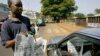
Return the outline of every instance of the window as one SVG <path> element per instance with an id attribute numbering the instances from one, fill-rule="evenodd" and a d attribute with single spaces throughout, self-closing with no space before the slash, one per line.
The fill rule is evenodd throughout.
<path id="1" fill-rule="evenodd" d="M 70 52 L 70 53 L 72 56 L 93 56 L 96 55 L 97 52 L 99 51 L 100 48 L 99 47 L 100 47 L 100 45 L 95 44 L 92 42 L 91 41 L 88 41 L 88 39 L 86 39 L 86 36 L 85 39 L 82 38 L 80 36 L 74 36 L 74 37 L 71 37 L 71 39 L 67 40 L 60 45 L 63 46 L 64 48 L 61 48 L 61 52 L 64 49 L 64 50 L 67 50 L 67 52 Z M 96 46 L 98 46 L 97 48 Z M 95 47 L 94 47 L 95 46 Z M 65 47 L 66 47 L 66 48 Z M 65 48 L 65 49 L 64 48 Z M 67 48 L 67 49 L 66 49 Z M 63 55 L 63 54 L 62 55 Z"/>

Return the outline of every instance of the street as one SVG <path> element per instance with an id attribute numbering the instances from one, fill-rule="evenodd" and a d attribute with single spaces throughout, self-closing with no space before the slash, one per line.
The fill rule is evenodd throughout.
<path id="1" fill-rule="evenodd" d="M 70 23 L 49 23 L 45 26 L 41 27 L 39 27 L 39 36 L 40 36 L 48 40 L 49 43 L 50 38 L 54 36 L 66 36 L 71 33 L 80 29 L 82 29 L 82 27 L 69 24 Z"/>
<path id="2" fill-rule="evenodd" d="M 50 37 L 57 36 L 66 36 L 72 32 L 76 31 L 77 30 L 84 28 L 83 27 L 72 25 L 71 25 L 67 23 L 47 23 L 46 26 L 43 26 L 39 27 L 39 36 L 37 37 L 42 37 L 46 39 L 48 42 L 49 44 L 49 40 L 52 38 Z M 12 52 L 11 48 L 7 49 L 1 46 L 1 42 L 0 45 L 0 56 L 13 56 L 13 50 Z"/>
<path id="3" fill-rule="evenodd" d="M 1 41 L 0 41 L 0 56 L 13 56 L 13 52 L 11 48 L 8 48 L 9 49 L 5 48 L 1 45 Z M 1 39 L 0 39 L 1 40 Z"/>

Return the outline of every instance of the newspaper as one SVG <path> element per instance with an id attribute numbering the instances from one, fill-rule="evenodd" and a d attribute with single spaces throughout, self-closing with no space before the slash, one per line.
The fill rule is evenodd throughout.
<path id="1" fill-rule="evenodd" d="M 26 36 L 21 34 L 17 34 L 16 37 L 15 49 L 14 56 L 35 56 L 34 53 L 35 42 L 31 34 L 30 36 L 29 34 Z"/>
<path id="2" fill-rule="evenodd" d="M 46 48 L 47 41 L 41 37 L 39 37 L 35 39 L 32 35 L 28 34 L 27 36 L 19 34 L 17 34 L 16 37 L 15 49 L 14 56 L 44 56 Z"/>

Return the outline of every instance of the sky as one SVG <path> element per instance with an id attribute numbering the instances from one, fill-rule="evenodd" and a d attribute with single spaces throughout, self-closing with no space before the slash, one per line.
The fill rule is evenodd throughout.
<path id="1" fill-rule="evenodd" d="M 100 0 L 75 0 L 76 4 L 78 7 L 77 13 L 78 12 L 80 12 L 86 14 L 93 13 L 94 15 L 95 11 L 96 8 L 100 9 Z"/>
<path id="2" fill-rule="evenodd" d="M 78 6 L 78 10 L 76 12 L 84 13 L 85 14 L 94 13 L 94 11 L 97 7 L 98 8 L 100 9 L 100 0 L 75 0 L 76 5 Z M 40 12 L 41 10 L 41 6 L 42 6 L 40 2 L 42 0 L 22 0 L 24 9 L 26 10 L 30 10 Z M 0 0 L 0 4 L 1 2 L 7 4 L 7 0 Z"/>
<path id="3" fill-rule="evenodd" d="M 30 10 L 40 12 L 41 10 L 41 6 L 42 6 L 40 2 L 42 0 L 22 0 L 24 10 L 25 9 L 26 10 Z M 0 4 L 1 3 L 7 4 L 7 0 L 0 0 Z"/>

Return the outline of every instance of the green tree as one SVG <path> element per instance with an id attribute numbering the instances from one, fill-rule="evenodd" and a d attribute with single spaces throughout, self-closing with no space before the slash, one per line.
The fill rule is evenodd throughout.
<path id="1" fill-rule="evenodd" d="M 8 10 L 8 8 L 7 4 L 0 3 L 0 7 L 3 7 L 5 9 L 3 10 Z"/>
<path id="2" fill-rule="evenodd" d="M 54 20 L 57 20 L 58 21 L 62 18 L 66 18 L 72 14 L 72 12 L 76 10 L 77 8 L 75 5 L 75 4 L 74 0 L 43 0 L 41 1 L 42 5 L 42 10 L 41 11 L 43 15 L 47 16 L 48 15 L 54 18 Z"/>
<path id="3" fill-rule="evenodd" d="M 86 15 L 89 17 L 91 17 L 95 15 L 91 13 Z"/>
<path id="4" fill-rule="evenodd" d="M 76 13 L 74 16 L 78 18 L 84 18 L 86 16 L 82 13 Z"/>
<path id="5" fill-rule="evenodd" d="M 0 3 L 0 7 L 4 7 L 7 8 L 7 4 Z"/>
<path id="6" fill-rule="evenodd" d="M 100 9 L 95 9 L 95 13 L 98 14 L 100 14 Z"/>

